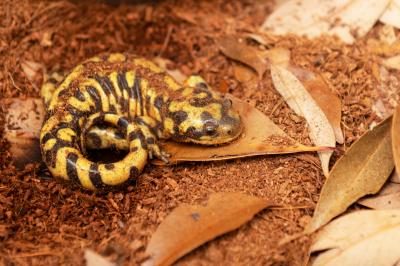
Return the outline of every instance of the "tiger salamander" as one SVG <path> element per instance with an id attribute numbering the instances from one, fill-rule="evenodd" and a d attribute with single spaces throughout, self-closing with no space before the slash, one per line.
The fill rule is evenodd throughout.
<path id="1" fill-rule="evenodd" d="M 133 55 L 116 53 L 94 57 L 76 66 L 57 86 L 53 78 L 41 88 L 46 108 L 46 115 L 40 134 L 40 146 L 43 159 L 51 173 L 55 177 L 74 182 L 87 189 L 94 190 L 114 187 L 133 180 L 140 174 L 149 159 L 155 157 L 167 161 L 167 155 L 159 148 L 158 139 L 172 139 L 179 142 L 189 142 L 206 145 L 222 144 L 232 141 L 241 134 L 241 123 L 239 114 L 232 109 L 232 102 L 210 88 L 200 76 L 190 76 L 182 85 L 178 83 L 162 69 L 150 61 Z M 111 163 L 93 162 L 86 158 L 86 146 L 101 148 L 113 146 L 121 149 L 128 148 L 128 153 L 122 160 Z"/>

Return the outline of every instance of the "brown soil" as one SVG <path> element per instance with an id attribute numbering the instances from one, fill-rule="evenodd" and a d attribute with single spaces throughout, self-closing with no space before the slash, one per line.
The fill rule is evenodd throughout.
<path id="1" fill-rule="evenodd" d="M 171 210 L 182 203 L 193 203 L 203 200 L 212 192 L 237 191 L 268 198 L 282 204 L 310 206 L 298 209 L 264 210 L 250 222 L 236 230 L 204 245 L 178 261 L 178 265 L 236 264 L 241 265 L 301 265 L 306 256 L 312 238 L 306 236 L 280 246 L 279 241 L 287 236 L 300 232 L 311 218 L 324 178 L 316 154 L 268 156 L 209 163 L 189 163 L 167 167 L 147 166 L 135 185 L 122 191 L 99 195 L 66 186 L 51 179 L 42 165 L 28 165 L 21 171 L 12 166 L 6 140 L 0 139 L 0 264 L 43 265 L 84 265 L 83 250 L 90 248 L 121 265 L 137 265 L 146 258 L 144 250 L 153 232 Z M 293 138 L 304 144 L 311 144 L 304 120 L 292 112 L 273 88 L 268 70 L 256 88 L 243 87 L 233 76 L 233 63 L 219 52 L 214 40 L 227 34 L 240 34 L 255 31 L 272 8 L 272 1 L 139 1 L 123 4 L 109 4 L 98 1 L 57 1 L 3 0 L 0 4 L 0 97 L 39 96 L 41 74 L 30 81 L 20 66 L 28 60 L 42 64 L 47 71 L 56 68 L 69 69 L 84 59 L 105 51 L 120 51 L 136 53 L 151 58 L 161 56 L 172 61 L 170 68 L 177 68 L 186 74 L 200 73 L 214 88 L 223 88 L 240 98 L 246 100 L 267 115 Z M 293 62 L 297 65 L 323 74 L 341 97 L 343 104 L 342 124 L 347 142 L 336 151 L 333 162 L 374 122 L 380 119 L 370 110 L 374 99 L 379 96 L 375 57 L 367 50 L 365 39 L 352 46 L 345 45 L 336 39 L 326 37 L 314 40 L 291 36 L 280 37 L 265 35 L 268 45 L 260 49 L 283 47 L 291 49 Z M 260 44 L 248 42 L 256 47 Z"/>

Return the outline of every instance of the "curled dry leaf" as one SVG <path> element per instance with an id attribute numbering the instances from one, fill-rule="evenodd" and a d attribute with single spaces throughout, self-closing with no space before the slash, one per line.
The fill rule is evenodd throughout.
<path id="1" fill-rule="evenodd" d="M 393 26 L 400 29 L 400 0 L 392 0 L 387 8 L 380 18 L 379 20 L 383 23 L 389 25 Z"/>
<path id="2" fill-rule="evenodd" d="M 393 210 L 397 209 L 400 210 L 400 184 L 391 182 L 390 182 L 385 184 L 385 185 L 378 194 L 371 196 L 365 197 L 359 200 L 357 203 L 362 205 L 373 209 L 384 210 Z"/>
<path id="3" fill-rule="evenodd" d="M 395 265 L 400 259 L 400 249 L 397 247 L 400 240 L 400 211 L 396 210 L 387 210 L 383 211 L 373 210 L 365 210 L 351 213 L 335 220 L 322 229 L 317 235 L 314 242 L 310 248 L 310 252 L 321 252 L 311 265 Z"/>
<path id="4" fill-rule="evenodd" d="M 6 123 L 4 131 L 4 136 L 10 144 L 10 151 L 13 157 L 16 166 L 22 167 L 27 163 L 39 162 L 41 158 L 39 146 L 39 134 L 44 115 L 44 111 L 41 99 L 31 98 L 24 99 L 16 98 L 0 99 L 0 104 L 3 105 L 8 106 L 6 116 Z"/>
<path id="5" fill-rule="evenodd" d="M 388 178 L 394 167 L 392 152 L 390 132 L 391 122 L 391 117 L 377 126 L 372 130 L 367 132 L 357 141 L 352 145 L 343 157 L 338 160 L 329 175 L 322 189 L 319 200 L 316 207 L 313 218 L 304 231 L 307 233 L 311 233 L 330 221 L 330 220 L 343 212 L 353 203 L 365 195 L 377 193 Z"/>
<path id="6" fill-rule="evenodd" d="M 382 63 L 382 64 L 388 68 L 399 70 L 400 70 L 400 55 L 397 55 L 383 60 Z"/>
<path id="7" fill-rule="evenodd" d="M 86 266 L 114 266 L 115 264 L 109 261 L 105 258 L 97 253 L 89 249 L 85 249 L 84 254 L 84 255 L 86 262 Z"/>
<path id="8" fill-rule="evenodd" d="M 267 17 L 260 30 L 270 30 L 277 34 L 282 34 L 292 33 L 300 35 L 306 35 L 310 37 L 316 37 L 325 34 L 336 35 L 343 41 L 350 44 L 353 43 L 355 38 L 364 36 L 369 31 L 385 10 L 391 0 L 376 1 L 374 0 L 337 0 L 331 1 L 309 0 L 301 0 L 299 1 L 288 1 L 278 7 L 271 15 Z"/>
<path id="9" fill-rule="evenodd" d="M 182 205 L 173 210 L 158 227 L 156 231 L 152 236 L 145 252 L 152 256 L 142 265 L 169 265 L 192 250 L 206 242 L 218 236 L 235 229 L 251 219 L 258 212 L 267 207 L 274 206 L 269 201 L 240 193 L 216 193 L 211 195 L 206 206 L 202 205 Z"/>
<path id="10" fill-rule="evenodd" d="M 181 161 L 212 161 L 269 154 L 280 154 L 301 152 L 326 150 L 328 147 L 315 147 L 305 146 L 297 143 L 287 135 L 265 115 L 261 112 L 247 104 L 229 95 L 228 97 L 232 100 L 233 106 L 240 114 L 243 124 L 243 132 L 241 137 L 237 140 L 227 145 L 219 146 L 204 146 L 173 142 L 168 142 L 162 147 L 171 155 L 168 162 L 173 163 Z M 155 162 L 161 163 L 159 160 Z"/>
<path id="11" fill-rule="evenodd" d="M 336 141 L 341 144 L 344 144 L 344 139 L 340 124 L 341 122 L 341 101 L 337 94 L 332 91 L 322 76 L 314 73 L 310 71 L 296 67 L 291 66 L 288 69 L 291 73 L 295 75 L 304 86 L 310 94 L 314 100 L 324 113 L 332 127 L 335 135 Z"/>
<path id="12" fill-rule="evenodd" d="M 233 36 L 225 36 L 217 39 L 217 44 L 223 54 L 230 58 L 249 66 L 255 70 L 258 74 L 260 79 L 268 67 L 264 59 L 263 53 L 259 50 L 252 46 L 246 45 L 245 43 L 239 42 L 237 38 Z"/>
<path id="13" fill-rule="evenodd" d="M 275 88 L 283 97 L 290 107 L 295 112 L 305 118 L 309 127 L 311 141 L 312 140 L 315 145 L 322 146 L 335 147 L 335 135 L 333 129 L 324 113 L 298 79 L 289 71 L 279 66 L 271 65 L 271 74 L 273 83 Z M 319 153 L 324 174 L 327 176 L 329 172 L 329 161 L 333 151 L 324 151 Z"/>
<path id="14" fill-rule="evenodd" d="M 400 105 L 398 105 L 394 113 L 391 131 L 392 141 L 392 145 L 393 155 L 397 172 L 400 172 Z"/>

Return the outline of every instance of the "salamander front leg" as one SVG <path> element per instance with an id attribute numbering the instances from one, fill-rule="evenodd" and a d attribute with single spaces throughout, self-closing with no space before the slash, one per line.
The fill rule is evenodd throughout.
<path id="1" fill-rule="evenodd" d="M 158 143 L 158 139 L 163 137 L 161 132 L 157 127 L 158 124 L 157 121 L 150 117 L 146 116 L 139 116 L 134 119 L 135 123 L 138 125 L 142 132 L 144 136 L 139 136 L 144 146 L 144 148 L 148 150 L 148 154 L 150 159 L 157 158 L 161 160 L 166 163 L 168 163 L 168 158 L 170 155 L 161 149 Z"/>

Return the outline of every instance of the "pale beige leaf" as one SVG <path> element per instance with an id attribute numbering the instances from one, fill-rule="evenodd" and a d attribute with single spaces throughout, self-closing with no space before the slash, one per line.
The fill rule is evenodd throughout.
<path id="1" fill-rule="evenodd" d="M 383 60 L 382 63 L 385 66 L 392 69 L 400 70 L 400 55 L 397 55 Z"/>
<path id="2" fill-rule="evenodd" d="M 172 211 L 158 227 L 156 231 L 152 236 L 145 252 L 152 256 L 142 265 L 169 265 L 192 250 L 206 242 L 218 236 L 235 229 L 251 219 L 257 213 L 263 209 L 273 205 L 267 200 L 235 192 L 230 193 L 216 193 L 211 195 L 206 206 L 202 205 L 191 205 L 183 204 Z"/>
<path id="3" fill-rule="evenodd" d="M 335 143 L 336 143 L 334 131 L 329 121 L 324 113 L 298 79 L 289 71 L 279 66 L 271 65 L 271 74 L 273 83 L 276 90 L 280 93 L 291 108 L 298 114 L 302 116 L 306 119 L 309 128 L 311 141 L 312 140 L 316 146 L 324 146 L 335 147 Z M 321 160 L 321 163 L 324 174 L 327 176 L 329 172 L 329 162 L 332 152 L 333 151 L 325 151 L 323 152 L 319 152 L 319 156 Z"/>
<path id="4" fill-rule="evenodd" d="M 259 77 L 262 77 L 267 68 L 266 60 L 264 60 L 262 52 L 256 48 L 248 45 L 242 42 L 239 42 L 237 38 L 233 36 L 225 36 L 217 39 L 217 44 L 223 54 L 230 58 L 238 61 L 251 67 L 257 72 Z"/>
<path id="5" fill-rule="evenodd" d="M 400 240 L 400 211 L 388 211 L 366 210 L 364 211 L 357 211 L 339 218 L 335 220 L 323 228 L 317 235 L 310 249 L 311 252 L 322 251 L 327 250 L 327 252 L 322 253 L 314 260 L 312 265 L 394 265 L 400 258 L 400 250 L 397 245 Z"/>
<path id="6" fill-rule="evenodd" d="M 380 190 L 378 194 L 371 196 L 365 197 L 359 200 L 357 203 L 370 208 L 380 210 L 400 210 L 400 184 L 391 182 L 385 184 L 385 186 Z"/>
<path id="7" fill-rule="evenodd" d="M 397 28 L 400 28 L 400 0 L 391 0 L 391 2 L 385 11 L 382 15 L 379 20 L 383 23 L 386 24 L 391 25 Z"/>
<path id="8" fill-rule="evenodd" d="M 343 212 L 353 203 L 365 195 L 377 193 L 388 178 L 393 169 L 394 165 L 392 154 L 390 132 L 391 122 L 391 118 L 381 123 L 372 130 L 367 132 L 349 148 L 345 155 L 337 161 L 330 173 L 322 189 L 319 200 L 316 207 L 313 218 L 304 231 L 310 233 L 315 231 L 335 217 Z"/>
<path id="9" fill-rule="evenodd" d="M 275 33 L 281 35 L 291 33 L 312 37 L 316 37 L 325 34 L 336 35 L 342 40 L 347 43 L 353 43 L 355 38 L 363 36 L 368 32 L 386 9 L 390 0 L 377 1 L 375 0 L 337 0 L 331 1 L 309 0 L 301 0 L 297 1 L 288 1 L 280 6 L 269 16 L 266 19 L 260 29 L 265 31 L 270 30 Z"/>
<path id="10" fill-rule="evenodd" d="M 326 82 L 321 75 L 312 72 L 307 70 L 292 66 L 289 66 L 288 69 L 291 72 L 297 77 L 307 90 L 326 116 L 332 127 L 334 131 L 336 142 L 343 144 L 344 142 L 344 138 L 343 133 L 341 129 L 341 101 L 337 94 L 331 90 Z"/>
<path id="11" fill-rule="evenodd" d="M 398 105 L 394 113 L 393 118 L 391 133 L 392 139 L 392 145 L 393 155 L 397 172 L 400 172 L 400 105 Z"/>
<path id="12" fill-rule="evenodd" d="M 86 266 L 114 266 L 115 264 L 109 261 L 105 258 L 97 253 L 89 249 L 85 249 L 84 254 L 84 255 L 86 262 Z"/>

